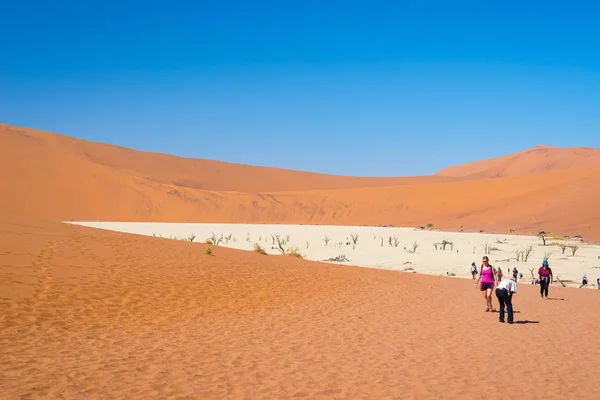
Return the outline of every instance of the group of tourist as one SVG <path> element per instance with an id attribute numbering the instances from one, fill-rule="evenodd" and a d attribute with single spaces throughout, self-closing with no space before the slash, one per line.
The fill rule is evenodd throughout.
<path id="1" fill-rule="evenodd" d="M 507 314 L 507 321 L 510 325 L 514 322 L 512 302 L 512 295 L 517 292 L 517 275 L 522 279 L 523 275 L 519 273 L 517 269 L 513 267 L 512 278 L 503 279 L 502 268 L 495 269 L 489 262 L 489 258 L 485 255 L 482 259 L 482 264 L 478 272 L 475 262 L 471 264 L 471 271 L 473 279 L 478 275 L 475 285 L 482 293 L 486 303 L 485 312 L 493 311 L 492 300 L 492 293 L 494 290 L 500 306 L 499 315 L 499 321 L 505 323 L 505 314 Z M 543 260 L 541 267 L 538 270 L 538 279 L 534 282 L 540 285 L 540 294 L 541 298 L 548 298 L 549 287 L 554 281 L 552 269 L 550 268 L 548 260 Z M 587 275 L 584 274 L 580 288 L 587 287 L 588 282 Z M 600 289 L 600 276 L 597 280 L 598 289 Z"/>
<path id="2" fill-rule="evenodd" d="M 489 262 L 489 258 L 485 255 L 482 259 L 482 264 L 478 272 L 475 264 L 473 261 L 471 268 L 473 279 L 478 275 L 475 285 L 482 293 L 486 303 L 485 312 L 493 311 L 492 298 L 492 294 L 494 290 L 500 306 L 499 313 L 499 321 L 505 323 L 505 314 L 507 314 L 506 322 L 510 324 L 514 324 L 514 318 L 512 302 L 512 297 L 517 291 L 517 281 L 518 271 L 514 267 L 512 277 L 503 279 L 503 274 L 501 269 L 495 269 Z M 547 260 L 543 260 L 541 267 L 538 270 L 538 281 L 540 285 L 540 296 L 547 299 L 549 286 L 553 283 L 553 274 L 551 269 Z"/>

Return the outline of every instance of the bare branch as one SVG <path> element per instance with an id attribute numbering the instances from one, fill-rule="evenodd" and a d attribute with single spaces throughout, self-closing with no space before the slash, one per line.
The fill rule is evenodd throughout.
<path id="1" fill-rule="evenodd" d="M 575 255 L 577 251 L 580 247 L 576 245 L 573 245 L 569 246 L 571 250 L 572 254 L 572 256 L 576 256 Z"/>
<path id="2" fill-rule="evenodd" d="M 353 249 L 356 247 L 359 237 L 359 235 L 355 233 L 352 233 L 350 236 L 352 241 Z"/>
<path id="3" fill-rule="evenodd" d="M 525 256 L 523 261 L 526 262 L 528 261 L 528 258 L 532 251 L 533 251 L 533 247 L 531 246 L 530 246 L 524 250 L 524 254 Z"/>

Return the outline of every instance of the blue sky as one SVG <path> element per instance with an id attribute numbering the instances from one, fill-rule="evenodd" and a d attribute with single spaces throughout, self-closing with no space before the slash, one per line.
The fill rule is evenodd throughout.
<path id="1" fill-rule="evenodd" d="M 538 144 L 600 147 L 600 6 L 589 3 L 566 2 L 559 8 L 546 2 L 414 1 L 256 1 L 137 2 L 97 1 L 15 2 L 0 5 L 0 121 L 138 149 L 179 155 L 337 174 L 371 176 L 426 175 L 450 165 L 516 152 Z"/>

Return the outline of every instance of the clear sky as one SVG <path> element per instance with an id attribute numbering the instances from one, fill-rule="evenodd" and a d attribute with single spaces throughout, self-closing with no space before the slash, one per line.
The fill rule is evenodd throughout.
<path id="1" fill-rule="evenodd" d="M 224 1 L 30 1 L 1 2 L 0 9 L 0 121 L 138 149 L 179 155 L 337 174 L 381 176 L 430 174 L 446 166 L 519 151 L 537 144 L 600 147 L 600 7 L 592 2 L 559 2 L 487 1 Z"/>

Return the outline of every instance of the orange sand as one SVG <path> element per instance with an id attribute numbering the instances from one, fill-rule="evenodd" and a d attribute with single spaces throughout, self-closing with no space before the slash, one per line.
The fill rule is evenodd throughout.
<path id="1" fill-rule="evenodd" d="M 498 179 L 480 179 L 461 176 L 375 179 L 335 177 L 143 153 L 0 124 L 0 398 L 154 398 L 227 399 L 288 398 L 416 399 L 439 398 L 495 398 L 599 399 L 600 388 L 593 379 L 600 357 L 599 316 L 600 291 L 550 287 L 551 301 L 540 300 L 536 287 L 521 284 L 515 298 L 516 320 L 540 322 L 509 325 L 497 323 L 497 314 L 483 313 L 484 302 L 472 281 L 308 262 L 287 256 L 267 256 L 215 247 L 212 256 L 204 254 L 205 245 L 98 230 L 55 222 L 64 219 L 254 222 L 389 223 L 491 229 L 548 230 L 600 238 L 599 165 L 564 161 L 563 167 L 513 173 Z"/>
<path id="2" fill-rule="evenodd" d="M 517 321 L 536 321 L 540 323 L 508 325 L 497 323 L 497 314 L 483 313 L 484 302 L 470 281 L 308 262 L 287 256 L 268 256 L 213 247 L 214 256 L 204 255 L 204 245 L 49 223 L 3 220 L 0 233 L 1 294 L 0 385 L 4 398 L 237 398 L 408 398 L 477 398 L 485 391 L 490 399 L 503 398 L 508 384 L 515 399 L 540 399 L 538 389 L 549 399 L 594 399 L 600 397 L 600 388 L 593 379 L 600 355 L 600 339 L 598 335 L 600 297 L 596 291 L 551 287 L 549 296 L 565 300 L 542 301 L 532 285 L 521 285 L 515 299 Z"/>

